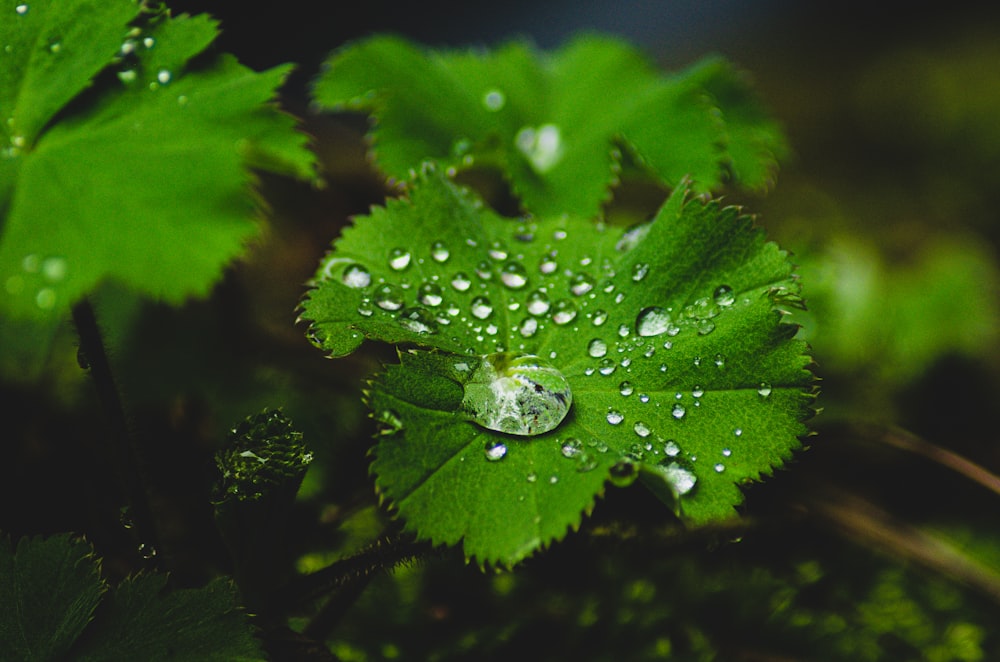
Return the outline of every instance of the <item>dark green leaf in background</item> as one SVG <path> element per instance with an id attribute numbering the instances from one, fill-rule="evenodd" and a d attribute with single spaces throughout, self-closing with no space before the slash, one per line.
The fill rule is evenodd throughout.
<path id="1" fill-rule="evenodd" d="M 684 177 L 690 178 L 696 191 L 714 190 L 730 179 L 753 190 L 767 187 L 773 178 L 776 161 L 787 150 L 780 132 L 762 110 L 738 72 L 722 59 L 708 59 L 676 75 L 663 76 L 631 46 L 607 37 L 579 37 L 554 54 L 540 53 L 522 43 L 511 43 L 490 52 L 427 52 L 399 38 L 381 36 L 353 44 L 334 54 L 315 87 L 315 98 L 323 108 L 372 110 L 377 122 L 371 134 L 376 161 L 387 175 L 402 181 L 426 158 L 458 171 L 481 164 L 500 168 L 527 210 L 540 215 L 567 213 L 588 217 L 596 216 L 616 182 L 624 148 L 631 152 L 655 179 L 674 186 Z"/>

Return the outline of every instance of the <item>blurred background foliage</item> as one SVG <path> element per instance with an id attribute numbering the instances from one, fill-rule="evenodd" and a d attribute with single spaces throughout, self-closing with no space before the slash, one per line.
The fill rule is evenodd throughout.
<path id="1" fill-rule="evenodd" d="M 823 389 L 810 447 L 774 478 L 748 492 L 746 518 L 733 529 L 681 533 L 661 506 L 630 490 L 612 490 L 580 532 L 510 574 L 485 575 L 448 553 L 360 581 L 357 602 L 342 620 L 309 604 L 295 624 L 330 642 L 339 659 L 509 658 L 515 655 L 595 659 L 860 660 L 987 660 L 1000 658 L 1000 564 L 998 526 L 1000 448 L 994 416 L 1000 402 L 1000 10 L 989 3 L 897 7 L 848 2 L 830 8 L 771 1 L 534 3 L 374 2 L 335 4 L 296 0 L 262 12 L 236 1 L 170 3 L 175 11 L 212 12 L 225 30 L 217 45 L 257 70 L 290 60 L 301 65 L 285 89 L 285 107 L 302 117 L 324 167 L 325 188 L 264 177 L 262 194 L 271 212 L 261 237 L 207 299 L 173 310 L 107 286 L 93 298 L 134 433 L 156 462 L 144 468 L 160 551 L 154 562 L 180 585 L 197 585 L 232 567 L 212 521 L 209 498 L 211 457 L 235 422 L 268 406 L 283 408 L 314 452 L 287 544 L 305 571 L 344 557 L 378 536 L 388 522 L 374 505 L 365 456 L 374 427 L 360 405 L 361 380 L 392 353 L 379 346 L 330 363 L 311 347 L 294 323 L 296 305 L 318 260 L 347 220 L 391 193 L 365 159 L 364 117 L 311 115 L 307 87 L 331 49 L 372 32 L 397 32 L 431 46 L 490 46 L 522 35 L 549 49 L 582 29 L 620 34 L 647 51 L 665 69 L 677 69 L 708 53 L 720 53 L 747 71 L 795 150 L 767 196 L 725 195 L 747 208 L 799 265 L 809 311 L 795 314 L 812 346 Z M 68 319 L 44 355 L 26 358 L 1 349 L 5 460 L 0 466 L 0 529 L 11 534 L 84 531 L 97 547 L 112 578 L 149 565 L 117 518 L 123 497 L 112 478 L 104 415 L 77 363 L 75 335 Z M 643 217 L 659 205 L 664 193 L 625 177 L 607 213 Z M 20 331 L 4 319 L 0 340 Z"/>

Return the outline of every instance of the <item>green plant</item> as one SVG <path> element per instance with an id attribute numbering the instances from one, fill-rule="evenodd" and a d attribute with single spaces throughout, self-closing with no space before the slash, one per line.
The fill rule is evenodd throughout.
<path id="1" fill-rule="evenodd" d="M 0 15 L 0 132 L 0 368 L 14 398 L 48 383 L 46 414 L 64 429 L 106 430 L 77 438 L 65 453 L 80 463 L 70 490 L 94 490 L 85 508 L 68 502 L 73 527 L 38 526 L 7 516 L 0 526 L 14 537 L 0 546 L 0 650 L 7 659 L 253 659 L 508 658 L 523 655 L 620 659 L 766 659 L 769 654 L 837 659 L 980 660 L 996 643 L 983 614 L 991 604 L 938 577 L 932 581 L 830 536 L 817 541 L 798 513 L 809 511 L 847 532 L 880 531 L 882 549 L 899 551 L 994 597 L 1000 584 L 988 551 L 962 552 L 963 528 L 929 531 L 898 524 L 868 500 L 818 479 L 801 447 L 816 409 L 815 366 L 798 324 L 844 366 L 875 360 L 852 343 L 822 335 L 870 333 L 872 303 L 854 320 L 830 313 L 845 297 L 823 260 L 806 252 L 803 272 L 818 281 L 819 312 L 806 312 L 796 265 L 743 209 L 720 198 L 768 193 L 789 147 L 741 71 L 718 57 L 666 76 L 632 47 L 616 39 L 584 35 L 549 53 L 516 41 L 488 51 L 428 50 L 395 36 L 361 39 L 333 53 L 314 86 L 310 121 L 347 113 L 370 114 L 369 152 L 381 190 L 367 213 L 355 213 L 323 257 L 296 258 L 313 276 L 296 290 L 299 329 L 288 302 L 278 322 L 261 324 L 232 301 L 281 299 L 267 288 L 296 222 L 265 215 L 283 185 L 304 197 L 324 180 L 297 122 L 273 102 L 290 67 L 255 73 L 213 47 L 217 23 L 126 0 L 18 3 Z M 931 458 L 996 491 L 1000 480 L 905 433 L 876 427 L 863 435 Z M 890 318 L 905 327 L 926 304 L 908 294 Z M 934 337 L 898 358 L 931 361 L 947 343 Z M 10 416 L 17 439 L 39 437 L 36 417 Z M 880 384 L 912 380 L 913 368 L 882 371 Z M 744 495 L 751 488 L 766 506 L 744 516 Z M 963 271 L 941 288 L 941 307 L 967 276 Z M 649 206 L 629 204 L 631 188 L 650 194 Z M 892 287 L 924 290 L 923 280 L 901 278 Z M 76 385 L 83 367 L 98 401 Z M 761 481 L 792 462 L 784 481 Z M 987 333 L 977 330 L 966 341 L 974 351 Z M 893 322 L 880 338 L 901 339 Z"/>

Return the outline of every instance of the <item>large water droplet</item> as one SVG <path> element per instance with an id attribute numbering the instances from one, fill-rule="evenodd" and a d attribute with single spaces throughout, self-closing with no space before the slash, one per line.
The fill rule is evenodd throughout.
<path id="1" fill-rule="evenodd" d="M 770 384 L 766 382 L 762 382 L 758 387 L 757 392 L 761 398 L 765 398 L 769 397 L 772 392 L 772 388 Z"/>
<path id="2" fill-rule="evenodd" d="M 733 290 L 730 286 L 723 284 L 716 288 L 713 295 L 714 301 L 718 306 L 727 307 L 732 305 L 735 301 L 735 294 Z"/>
<path id="3" fill-rule="evenodd" d="M 537 331 L 539 327 L 538 319 L 531 317 L 523 319 L 519 326 L 518 330 L 522 337 L 528 338 L 533 336 Z"/>
<path id="4" fill-rule="evenodd" d="M 682 496 L 690 492 L 694 487 L 697 481 L 696 476 L 689 470 L 676 462 L 669 462 L 663 469 L 664 475 L 671 485 L 674 491 L 678 496 Z"/>
<path id="5" fill-rule="evenodd" d="M 463 272 L 459 272 L 451 279 L 451 284 L 454 289 L 460 292 L 467 291 L 471 286 L 471 279 Z"/>
<path id="6" fill-rule="evenodd" d="M 633 427 L 634 432 L 639 436 L 644 438 L 649 436 L 651 433 L 651 429 L 644 422 L 637 421 Z"/>
<path id="7" fill-rule="evenodd" d="M 661 307 L 655 306 L 651 306 L 643 309 L 638 315 L 636 319 L 636 330 L 639 335 L 647 337 L 660 335 L 667 332 L 671 324 L 671 318 L 670 313 Z"/>
<path id="8" fill-rule="evenodd" d="M 614 373 L 617 367 L 614 360 L 608 357 L 604 357 L 606 358 L 601 359 L 598 370 L 599 373 L 604 376 L 609 376 Z"/>
<path id="9" fill-rule="evenodd" d="M 634 391 L 634 387 L 631 382 L 627 381 L 622 381 L 619 386 L 619 391 L 622 396 L 630 396 Z"/>
<path id="10" fill-rule="evenodd" d="M 403 248 L 396 247 L 389 252 L 388 263 L 391 268 L 396 271 L 401 271 L 405 269 L 410 265 L 411 259 L 411 255 L 409 251 Z"/>
<path id="11" fill-rule="evenodd" d="M 465 386 L 462 408 L 471 420 L 484 428 L 510 434 L 530 436 L 543 434 L 556 428 L 566 416 L 572 404 L 572 395 L 568 382 L 558 370 L 537 356 L 509 353 L 497 353 L 482 357 Z"/>
<path id="12" fill-rule="evenodd" d="M 600 358 L 605 356 L 608 348 L 606 342 L 599 338 L 593 338 L 588 345 L 588 354 L 594 358 Z"/>
<path id="13" fill-rule="evenodd" d="M 343 284 L 352 288 L 363 288 L 367 287 L 371 284 L 372 278 L 370 273 L 363 265 L 357 264 L 351 264 L 344 269 L 341 279 Z"/>
<path id="14" fill-rule="evenodd" d="M 619 411 L 613 409 L 609 409 L 607 413 L 606 418 L 607 422 L 612 425 L 619 425 L 624 419 L 624 415 Z"/>
<path id="15" fill-rule="evenodd" d="M 681 419 L 686 415 L 686 410 L 684 406 L 679 403 L 675 403 L 672 408 L 671 415 L 676 419 Z"/>

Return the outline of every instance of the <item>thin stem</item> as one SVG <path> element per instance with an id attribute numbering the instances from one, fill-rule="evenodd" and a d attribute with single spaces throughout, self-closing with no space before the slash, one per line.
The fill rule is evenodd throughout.
<path id="1" fill-rule="evenodd" d="M 142 548 L 136 550 L 147 560 L 151 558 L 157 548 L 153 520 L 141 478 L 144 474 L 136 444 L 130 432 L 120 394 L 114 379 L 94 310 L 89 300 L 84 298 L 72 307 L 72 316 L 80 341 L 81 365 L 88 369 L 109 425 L 108 444 L 108 455 L 118 480 L 119 485 L 127 500 L 129 527 L 134 529 L 135 535 Z"/>

